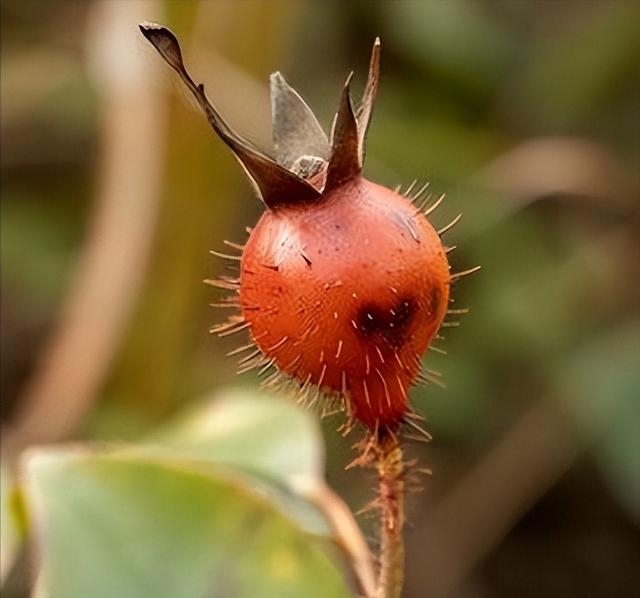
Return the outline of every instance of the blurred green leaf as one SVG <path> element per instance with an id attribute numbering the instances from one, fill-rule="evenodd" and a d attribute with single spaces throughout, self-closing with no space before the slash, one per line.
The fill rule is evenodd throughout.
<path id="1" fill-rule="evenodd" d="M 11 200 L 2 202 L 2 218 L 0 222 L 0 232 L 2 239 L 0 262 L 3 273 L 3 283 L 14 287 L 35 306 L 49 306 L 58 300 L 68 281 L 70 269 L 73 263 L 73 247 L 76 239 L 71 223 L 55 210 L 55 205 L 43 205 L 38 203 L 35 196 L 5 189 L 5 197 L 9 196 Z"/>
<path id="2" fill-rule="evenodd" d="M 395 43 L 407 53 L 423 61 L 446 78 L 454 79 L 472 93 L 488 93 L 494 84 L 499 81 L 509 66 L 518 48 L 515 38 L 506 27 L 501 27 L 498 20 L 491 19 L 478 2 L 459 0 L 455 2 L 427 2 L 414 0 L 397 3 L 382 3 L 390 33 Z"/>
<path id="3" fill-rule="evenodd" d="M 190 458 L 229 465 L 252 472 L 259 472 L 293 487 L 302 478 L 319 478 L 323 476 L 324 458 L 319 427 L 310 412 L 299 408 L 290 400 L 274 397 L 250 388 L 225 391 L 178 421 L 165 427 L 150 438 L 154 442 L 159 442 L 174 453 Z"/>
<path id="4" fill-rule="evenodd" d="M 562 390 L 561 396 L 566 397 L 566 404 L 590 442 L 603 474 L 620 500 L 640 522 L 640 416 L 640 321 L 630 321 L 593 341 L 572 355 L 567 366 L 558 373 L 558 385 Z"/>
<path id="5" fill-rule="evenodd" d="M 326 523 L 315 507 L 299 496 L 297 492 L 318 484 L 323 476 L 324 460 L 321 434 L 317 423 L 309 411 L 300 408 L 289 400 L 268 395 L 255 389 L 246 388 L 224 391 L 155 433 L 142 444 L 126 450 L 130 452 L 157 455 L 168 454 L 172 457 L 195 462 L 229 467 L 242 474 L 255 491 L 259 491 L 306 530 L 317 534 L 329 534 Z"/>
<path id="6" fill-rule="evenodd" d="M 13 565 L 21 543 L 21 537 L 19 519 L 19 515 L 16 511 L 15 496 L 16 498 L 16 487 L 10 474 L 5 467 L 0 467 L 0 581 L 3 581 Z"/>
<path id="7" fill-rule="evenodd" d="M 640 22 L 640 5 L 636 2 L 593 3 L 593 11 L 588 11 L 570 27 L 559 28 L 550 35 L 540 36 L 529 62 L 521 72 L 522 80 L 517 97 L 544 128 L 557 129 L 574 125 L 587 119 L 606 100 L 620 93 L 620 85 L 632 80 L 628 74 L 635 73 L 637 78 L 640 38 L 637 33 Z"/>
<path id="8" fill-rule="evenodd" d="M 291 521 L 232 475 L 164 458 L 118 455 L 94 455 L 73 450 L 34 453 L 28 461 L 29 496 L 43 548 L 43 578 L 50 598 L 129 598 L 206 598 L 226 596 L 260 598 L 349 596 L 339 573 L 331 563 L 324 549 L 325 540 L 303 532 Z"/>

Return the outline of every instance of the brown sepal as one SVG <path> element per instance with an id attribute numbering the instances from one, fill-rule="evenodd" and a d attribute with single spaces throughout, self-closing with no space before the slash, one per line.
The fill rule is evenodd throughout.
<path id="1" fill-rule="evenodd" d="M 350 96 L 350 84 L 353 73 L 350 73 L 344 85 L 339 108 L 335 118 L 332 134 L 332 153 L 329 161 L 325 192 L 330 190 L 361 173 L 361 165 L 359 157 L 359 138 L 358 127 Z"/>
<path id="2" fill-rule="evenodd" d="M 156 49 L 163 58 L 177 73 L 196 99 L 215 132 L 234 153 L 253 181 L 263 201 L 269 208 L 276 209 L 282 206 L 308 201 L 316 201 L 320 196 L 320 192 L 313 186 L 258 150 L 228 126 L 215 107 L 211 104 L 206 96 L 203 85 L 195 83 L 185 68 L 179 43 L 175 35 L 168 28 L 152 23 L 144 23 L 139 26 L 143 35 Z"/>

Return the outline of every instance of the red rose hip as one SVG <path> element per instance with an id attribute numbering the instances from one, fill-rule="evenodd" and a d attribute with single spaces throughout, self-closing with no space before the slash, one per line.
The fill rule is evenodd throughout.
<path id="1" fill-rule="evenodd" d="M 303 394 L 311 387 L 343 397 L 348 413 L 371 430 L 393 430 L 412 414 L 406 393 L 420 375 L 421 359 L 447 314 L 450 283 L 462 274 L 450 275 L 444 247 L 438 233 L 425 217 L 440 201 L 423 214 L 409 198 L 361 177 L 366 135 L 378 86 L 380 42 L 374 44 L 364 96 L 356 112 L 352 106 L 347 78 L 329 141 L 311 110 L 278 72 L 271 76 L 271 98 L 273 118 L 274 157 L 267 156 L 231 129 L 206 97 L 203 85 L 196 85 L 184 67 L 178 41 L 168 29 L 147 23 L 140 29 L 193 93 L 215 131 L 242 163 L 267 208 L 242 250 L 239 278 L 222 277 L 211 284 L 233 292 L 222 305 L 239 307 L 242 314 L 213 329 L 223 336 L 247 328 L 253 342 L 231 353 L 257 348 L 240 360 L 246 370 L 257 364 L 263 371 L 273 366 L 299 384 Z"/>
<path id="2" fill-rule="evenodd" d="M 407 390 L 419 372 L 421 356 L 436 333 L 446 313 L 449 289 L 449 268 L 439 236 L 426 219 L 407 198 L 357 176 L 335 189 L 318 204 L 267 211 L 253 230 L 243 252 L 239 286 L 242 314 L 258 347 L 280 370 L 304 383 L 316 385 L 347 396 L 355 417 L 369 427 L 393 425 L 401 421 L 408 411 Z"/>

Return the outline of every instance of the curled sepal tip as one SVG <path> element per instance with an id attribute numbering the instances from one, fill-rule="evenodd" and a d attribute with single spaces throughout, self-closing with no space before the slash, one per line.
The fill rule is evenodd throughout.
<path id="1" fill-rule="evenodd" d="M 152 44 L 162 57 L 177 73 L 196 99 L 215 132 L 234 153 L 254 182 L 263 201 L 270 209 L 306 201 L 315 200 L 320 197 L 320 192 L 310 184 L 271 158 L 250 145 L 248 141 L 231 129 L 207 98 L 204 89 L 204 85 L 195 83 L 185 68 L 179 43 L 175 35 L 167 27 L 147 22 L 139 25 L 142 34 Z"/>

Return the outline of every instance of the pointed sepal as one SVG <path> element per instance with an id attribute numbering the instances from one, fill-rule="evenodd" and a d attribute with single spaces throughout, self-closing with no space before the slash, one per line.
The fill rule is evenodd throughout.
<path id="1" fill-rule="evenodd" d="M 377 93 L 379 81 L 380 65 L 380 53 L 381 47 L 380 38 L 376 37 L 372 50 L 367 81 L 360 106 L 357 112 L 357 117 L 359 140 L 359 155 L 361 167 L 364 161 L 366 138 Z"/>
<path id="2" fill-rule="evenodd" d="M 273 137 L 275 156 L 279 163 L 291 170 L 295 163 L 303 156 L 315 156 L 327 161 L 330 154 L 330 146 L 326 135 L 313 112 L 301 97 L 286 81 L 280 72 L 274 72 L 270 78 L 271 103 L 273 126 Z"/>
<path id="3" fill-rule="evenodd" d="M 328 167 L 325 191 L 331 190 L 346 181 L 358 175 L 361 171 L 361 163 L 359 157 L 359 138 L 358 127 L 350 96 L 350 84 L 353 72 L 348 77 L 344 86 L 340 105 L 334 121 L 332 136 L 332 151 Z"/>
<path id="4" fill-rule="evenodd" d="M 143 35 L 156 49 L 162 57 L 178 74 L 187 87 L 195 97 L 213 129 L 222 140 L 234 153 L 253 181 L 264 203 L 270 208 L 276 208 L 301 202 L 317 200 L 321 194 L 316 188 L 252 146 L 249 142 L 236 133 L 224 120 L 206 96 L 203 85 L 195 83 L 185 68 L 179 43 L 176 37 L 168 28 L 152 23 L 144 23 L 139 26 Z"/>

